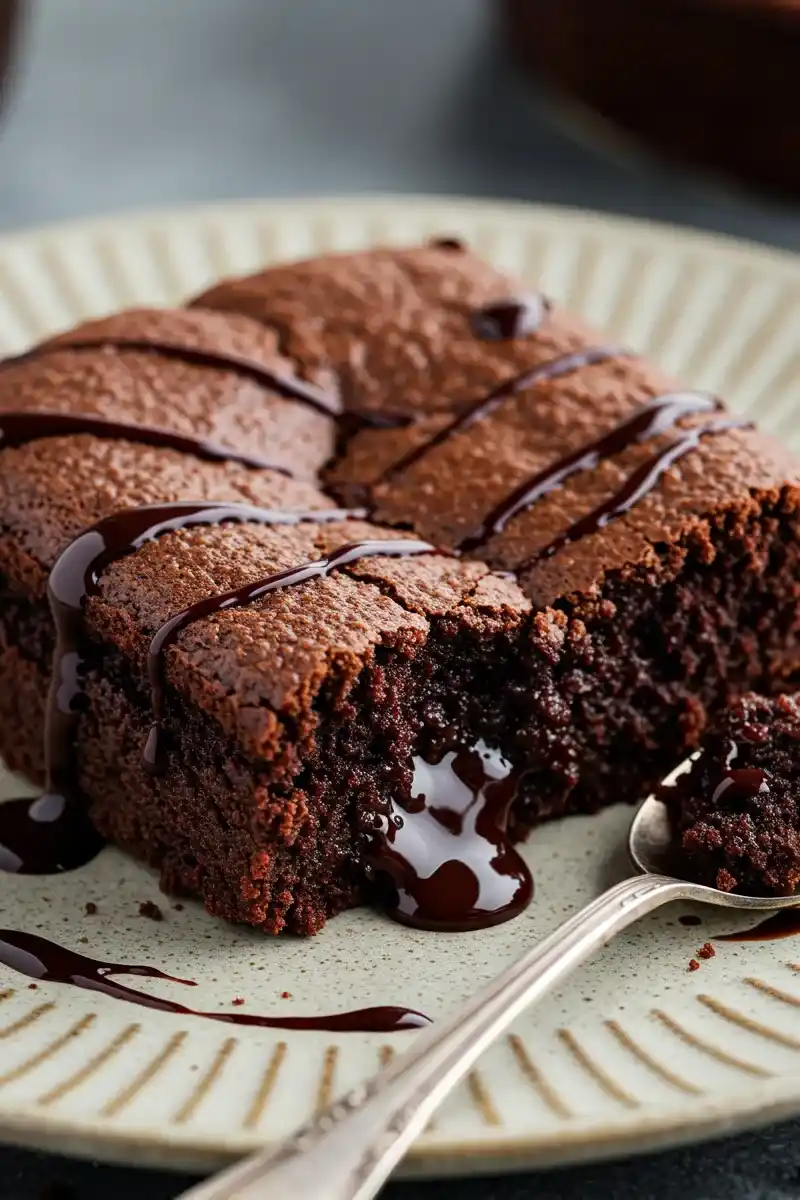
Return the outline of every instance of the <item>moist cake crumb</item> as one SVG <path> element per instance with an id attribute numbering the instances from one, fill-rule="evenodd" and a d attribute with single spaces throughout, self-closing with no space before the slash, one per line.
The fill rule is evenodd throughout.
<path id="1" fill-rule="evenodd" d="M 700 969 L 700 963 L 695 959 L 691 959 L 687 968 L 688 972 L 692 972 L 696 971 Z"/>
<path id="2" fill-rule="evenodd" d="M 697 952 L 699 957 L 706 960 L 713 958 L 717 954 L 713 946 L 710 942 L 706 942 Z"/>
<path id="3" fill-rule="evenodd" d="M 148 919 L 158 922 L 163 921 L 164 915 L 160 907 L 152 901 L 140 902 L 139 909 L 139 915 Z"/>
<path id="4" fill-rule="evenodd" d="M 793 895 L 800 881 L 800 698 L 784 694 L 771 697 L 749 693 L 727 706 L 702 738 L 700 753 L 689 771 L 661 793 L 668 806 L 680 853 L 691 877 L 728 893 Z"/>

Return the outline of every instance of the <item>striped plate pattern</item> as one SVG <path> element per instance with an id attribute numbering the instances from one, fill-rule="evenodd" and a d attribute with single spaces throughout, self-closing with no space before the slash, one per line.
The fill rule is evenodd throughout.
<path id="1" fill-rule="evenodd" d="M 441 199 L 252 203 L 78 224 L 0 239 L 0 352 L 16 351 L 53 330 L 123 305 L 171 302 L 216 278 L 274 260 L 375 243 L 409 243 L 437 233 L 457 233 L 501 265 L 526 276 L 700 389 L 716 390 L 787 442 L 800 446 L 800 266 L 795 259 L 755 246 L 586 213 Z M 702 925 L 686 928 L 675 905 L 629 930 L 496 1045 L 438 1113 L 406 1163 L 406 1171 L 434 1175 L 597 1157 L 708 1136 L 800 1110 L 800 942 L 717 943 L 717 955 L 692 974 L 686 970 L 699 945 L 741 924 L 733 915 L 697 909 Z M 19 1142 L 136 1163 L 207 1167 L 281 1137 L 339 1092 L 379 1070 L 412 1037 L 294 1032 L 230 1026 L 130 1006 L 56 984 L 37 985 L 0 967 L 0 1136 Z M 110 849 L 83 871 L 56 879 L 0 877 L 0 925 L 34 931 L 101 959 L 155 964 L 171 974 L 197 979 L 191 1006 L 224 1012 L 240 997 L 244 1011 L 294 1015 L 389 1003 L 442 1015 L 619 874 L 629 809 L 542 829 L 526 850 L 536 879 L 537 901 L 518 921 L 476 934 L 437 936 L 392 925 L 369 911 L 346 914 L 309 942 L 267 940 L 245 929 L 222 926 L 191 903 L 178 912 L 159 892 L 153 874 Z M 181 985 L 143 980 L 140 987 L 185 1002 Z M 137 913 L 144 900 L 159 902 L 166 919 L 154 924 Z M 20 785 L 0 770 L 0 798 L 19 793 Z M 90 899 L 100 912 L 85 915 Z"/>

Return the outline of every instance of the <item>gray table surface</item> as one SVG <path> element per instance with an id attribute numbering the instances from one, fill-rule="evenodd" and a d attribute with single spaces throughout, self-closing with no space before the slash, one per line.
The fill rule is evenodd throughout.
<path id="1" fill-rule="evenodd" d="M 40 0 L 32 8 L 23 44 L 23 67 L 0 131 L 0 227 L 9 229 L 94 213 L 238 197 L 377 192 L 431 192 L 576 204 L 691 224 L 800 250 L 800 208 L 732 193 L 658 164 L 613 158 L 566 135 L 553 123 L 545 105 L 508 67 L 492 36 L 487 0 Z M 638 1200 L 772 1200 L 800 1196 L 800 1122 L 726 1142 L 617 1164 L 484 1181 L 394 1185 L 386 1191 L 391 1200 L 490 1200 L 632 1197 Z M 101 1200 L 168 1199 L 188 1182 L 174 1176 L 95 1166 L 14 1150 L 0 1150 L 1 1200 Z"/>

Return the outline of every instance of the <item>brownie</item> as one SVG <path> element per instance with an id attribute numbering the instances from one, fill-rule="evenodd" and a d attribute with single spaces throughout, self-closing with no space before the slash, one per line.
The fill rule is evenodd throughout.
<path id="1" fill-rule="evenodd" d="M 43 779 L 41 735 L 54 643 L 47 588 L 57 616 L 65 550 L 109 535 L 149 505 L 248 505 L 227 518 L 160 529 L 88 571 L 69 739 L 78 788 L 102 834 L 160 869 L 165 889 L 201 895 L 211 912 L 273 931 L 315 932 L 330 915 L 372 896 L 399 864 L 379 841 L 398 847 L 420 817 L 420 778 L 439 780 L 483 805 L 480 825 L 509 818 L 515 838 L 548 817 L 640 798 L 695 745 L 708 721 L 737 694 L 785 687 L 798 667 L 798 491 L 795 468 L 782 449 L 730 417 L 714 399 L 689 391 L 449 240 L 424 247 L 324 257 L 220 284 L 183 310 L 128 312 L 80 327 L 0 369 L 0 677 L 0 751 L 11 766 Z M 464 820 L 427 792 L 425 854 Z M 489 857 L 510 878 L 517 869 L 499 839 Z M 424 875 L 456 888 L 449 858 Z M 152 639 L 172 630 L 155 656 Z M 347 548 L 373 546 L 360 559 Z"/>
<path id="2" fill-rule="evenodd" d="M 800 4 L 793 0 L 612 0 L 499 0 L 496 7 L 503 38 L 512 54 L 536 79 L 547 83 L 664 152 L 704 169 L 727 172 L 751 183 L 796 196 L 800 191 L 800 117 L 796 100 L 796 81 L 800 67 Z"/>
<path id="3" fill-rule="evenodd" d="M 317 524 L 313 513 L 337 506 L 308 479 L 331 454 L 335 425 L 331 417 L 258 384 L 252 376 L 190 360 L 210 340 L 225 354 L 236 352 L 286 376 L 274 333 L 245 317 L 178 311 L 128 313 L 86 326 L 0 371 L 0 431 L 3 412 L 84 413 L 204 437 L 281 462 L 282 471 L 204 460 L 172 448 L 89 434 L 44 437 L 3 449 L 0 506 L 0 752 L 11 767 L 43 780 L 42 731 L 54 633 L 46 601 L 47 574 L 65 547 L 88 527 L 122 509 L 180 500 L 224 501 L 302 512 L 307 518 L 294 526 L 241 524 L 176 530 L 107 566 L 86 608 L 86 679 L 76 743 L 80 789 L 102 834 L 159 868 L 166 889 L 202 895 L 211 912 L 275 931 L 313 932 L 333 913 L 359 900 L 364 880 L 363 844 L 375 815 L 387 812 L 389 782 L 406 782 L 424 716 L 431 729 L 476 720 L 484 693 L 504 672 L 529 605 L 512 581 L 493 577 L 483 565 L 433 553 L 404 563 L 380 556 L 190 626 L 167 653 L 163 772 L 151 777 L 142 755 L 153 713 L 145 661 L 149 640 L 164 621 L 186 605 L 367 538 L 409 538 L 358 517 Z M 189 359 L 142 348 L 148 341 L 183 346 Z"/>
<path id="4" fill-rule="evenodd" d="M 475 547 L 475 532 L 514 489 L 680 386 L 635 354 L 619 350 L 555 304 L 536 304 L 529 290 L 461 248 L 434 246 L 318 258 L 220 284 L 199 298 L 199 306 L 248 315 L 279 331 L 285 351 L 306 372 L 332 365 L 348 406 L 396 418 L 391 428 L 363 428 L 348 438 L 324 474 L 329 486 L 342 501 L 367 501 L 380 519 L 515 574 L 534 607 L 529 633 L 498 700 L 486 712 L 505 735 L 505 753 L 522 754 L 527 774 L 513 816 L 521 831 L 549 815 L 591 811 L 619 799 L 639 800 L 693 747 L 710 714 L 744 687 L 772 688 L 798 664 L 798 469 L 779 446 L 748 427 L 704 438 L 622 516 L 551 554 L 544 553 L 567 527 L 610 499 L 658 449 L 674 443 L 676 427 L 603 457 L 593 469 L 574 473 Z M 537 307 L 540 324 L 522 336 L 486 338 L 485 315 L 518 304 L 525 312 Z M 555 363 L 574 368 L 525 386 L 528 376 Z M 721 419 L 702 412 L 680 419 L 678 430 Z M 501 403 L 480 415 L 484 398 L 500 392 Z M 480 414 L 472 424 L 452 427 L 470 411 Z"/>
<path id="5" fill-rule="evenodd" d="M 793 895 L 800 880 L 800 700 L 785 693 L 772 698 L 750 692 L 736 700 L 712 725 L 702 739 L 700 751 L 690 770 L 662 792 L 669 809 L 681 855 L 692 877 L 715 888 L 749 894 Z"/>

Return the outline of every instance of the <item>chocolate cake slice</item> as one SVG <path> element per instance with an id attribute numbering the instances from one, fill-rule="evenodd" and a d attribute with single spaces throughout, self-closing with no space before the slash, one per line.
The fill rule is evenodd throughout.
<path id="1" fill-rule="evenodd" d="M 165 888 L 202 895 L 211 912 L 278 931 L 315 932 L 329 915 L 357 901 L 364 886 L 366 843 L 389 812 L 392 793 L 410 788 L 414 750 L 435 758 L 459 738 L 472 747 L 486 692 L 498 690 L 529 606 L 513 582 L 491 576 L 482 564 L 454 559 L 403 533 L 379 527 L 338 505 L 306 480 L 330 454 L 334 425 L 322 393 L 309 403 L 305 384 L 276 352 L 274 336 L 252 321 L 196 312 L 128 313 L 83 328 L 0 370 L 0 523 L 0 749 L 8 764 L 70 798 L 86 797 L 101 834 L 160 868 Z M 152 639 L 180 611 L 328 558 L 345 547 L 368 549 L 371 556 L 291 584 L 287 578 L 256 602 L 212 610 L 162 642 L 160 687 L 154 692 Z M 48 736 L 42 737 L 54 650 L 52 608 L 59 618 L 59 642 Z"/>
<path id="2" fill-rule="evenodd" d="M 793 895 L 800 883 L 800 700 L 786 694 L 771 698 L 751 693 L 740 698 L 715 721 L 702 740 L 700 753 L 689 771 L 662 792 L 671 814 L 683 861 L 697 880 L 722 890 L 754 894 Z"/>
<path id="3" fill-rule="evenodd" d="M 26 869 L 31 829 L 86 811 L 100 833 L 160 868 L 165 888 L 201 895 L 212 912 L 274 931 L 313 932 L 339 910 L 379 894 L 399 919 L 440 928 L 472 927 L 513 916 L 530 897 L 530 880 L 508 841 L 547 817 L 642 797 L 696 742 L 709 717 L 738 692 L 788 681 L 797 666 L 798 490 L 794 468 L 780 449 L 726 413 L 715 398 L 689 392 L 449 241 L 426 247 L 321 258 L 220 285 L 185 310 L 126 312 L 63 335 L 0 368 L 0 754 L 46 787 L 38 807 L 0 809 L 0 847 L 12 869 Z M 58 867 L 78 865 L 67 831 L 57 842 Z"/>

